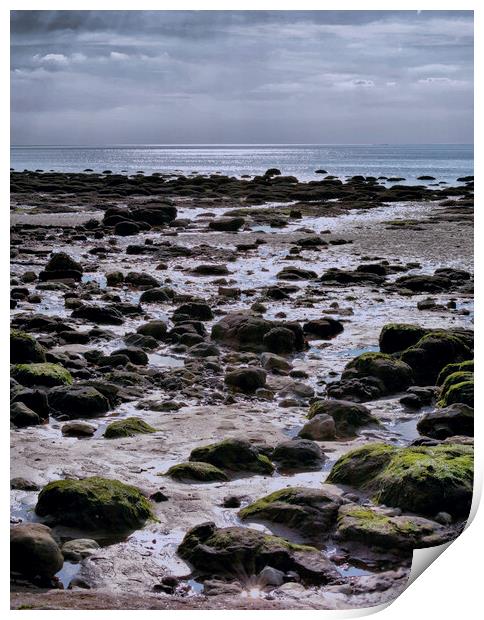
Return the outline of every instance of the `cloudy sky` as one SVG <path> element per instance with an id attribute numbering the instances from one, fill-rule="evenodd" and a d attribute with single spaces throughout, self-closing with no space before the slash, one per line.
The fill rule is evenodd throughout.
<path id="1" fill-rule="evenodd" d="M 473 142 L 473 12 L 447 11 L 97 11 L 14 11 L 11 15 L 11 132 L 12 144 L 237 143 L 344 143 Z"/>

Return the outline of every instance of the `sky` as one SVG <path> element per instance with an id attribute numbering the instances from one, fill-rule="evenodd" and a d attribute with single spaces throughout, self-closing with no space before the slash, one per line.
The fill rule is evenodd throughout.
<path id="1" fill-rule="evenodd" d="M 473 13 L 468 11 L 12 11 L 11 16 L 11 142 L 18 145 L 39 144 L 93 145 L 114 144 L 209 144 L 238 143 L 251 144 L 462 143 L 473 142 Z"/>

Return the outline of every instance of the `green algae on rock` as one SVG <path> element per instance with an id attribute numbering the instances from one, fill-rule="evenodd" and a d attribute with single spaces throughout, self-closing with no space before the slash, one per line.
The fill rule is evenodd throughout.
<path id="1" fill-rule="evenodd" d="M 372 444 L 351 451 L 341 457 L 334 465 L 328 477 L 327 482 L 349 485 L 371 493 L 373 501 L 420 514 L 434 515 L 441 511 L 446 511 L 453 515 L 467 517 L 472 499 L 473 487 L 473 450 L 471 446 L 446 444 L 435 446 L 397 448 L 384 444 Z"/>
<path id="2" fill-rule="evenodd" d="M 56 523 L 88 530 L 109 530 L 117 532 L 138 529 L 144 524 L 146 520 L 154 517 L 150 502 L 136 487 L 125 484 L 119 481 L 95 476 L 79 480 L 58 480 L 47 484 L 40 492 L 35 510 L 36 514 L 42 517 L 49 516 Z"/>
<path id="3" fill-rule="evenodd" d="M 322 489 L 314 489 L 299 487 L 291 487 L 280 490 L 263 497 L 239 511 L 239 518 L 246 520 L 257 520 L 268 521 L 284 525 L 299 532 L 306 537 L 310 536 L 320 539 L 328 535 L 330 528 L 335 522 L 338 509 L 344 501 L 337 493 L 337 489 L 331 490 L 329 485 Z"/>
<path id="4" fill-rule="evenodd" d="M 258 453 L 257 449 L 246 440 L 233 438 L 230 438 L 216 443 L 194 449 L 190 455 L 189 460 L 197 462 L 207 462 L 224 470 L 245 472 L 246 471 L 263 474 L 271 474 L 274 470 L 274 466 L 266 456 Z"/>
<path id="5" fill-rule="evenodd" d="M 125 419 L 116 421 L 109 424 L 104 431 L 104 437 L 108 439 L 131 437 L 140 434 L 148 434 L 156 432 L 156 429 L 140 418 L 136 417 L 130 417 Z"/>
<path id="6" fill-rule="evenodd" d="M 438 376 L 436 383 L 436 385 L 441 386 L 444 382 L 448 376 L 454 373 L 463 371 L 468 372 L 474 372 L 474 360 L 468 360 L 458 363 L 454 363 L 446 365 L 441 371 Z"/>
<path id="7" fill-rule="evenodd" d="M 10 362 L 14 364 L 33 363 L 39 363 L 46 361 L 45 350 L 32 335 L 20 330 L 15 329 L 11 329 L 10 334 Z"/>
<path id="8" fill-rule="evenodd" d="M 68 385 L 72 384 L 73 380 L 69 371 L 59 364 L 44 362 L 42 363 L 16 364 L 12 367 L 11 374 L 13 378 L 23 385 L 27 386 L 38 385 L 49 387 L 61 385 Z"/>
<path id="9" fill-rule="evenodd" d="M 200 462 L 190 461 L 192 462 L 179 463 L 169 468 L 165 474 L 178 481 L 197 481 L 204 482 L 227 481 L 228 477 L 222 470 L 215 466 L 205 462 Z"/>
<path id="10" fill-rule="evenodd" d="M 188 531 L 178 548 L 178 554 L 204 576 L 221 576 L 226 578 L 240 579 L 241 575 L 249 576 L 258 574 L 266 565 L 282 571 L 296 571 L 305 581 L 324 584 L 338 580 L 339 575 L 325 555 L 313 547 L 291 543 L 280 537 L 265 534 L 259 531 L 241 527 L 217 528 L 213 522 L 207 522 L 199 525 Z"/>
<path id="11" fill-rule="evenodd" d="M 339 539 L 347 541 L 355 541 L 374 547 L 408 549 L 429 547 L 444 543 L 452 538 L 452 534 L 441 525 L 425 518 L 407 515 L 389 516 L 382 510 L 377 508 L 352 504 L 342 506 L 339 510 L 336 533 Z"/>
<path id="12" fill-rule="evenodd" d="M 461 403 L 473 408 L 474 404 L 474 373 L 464 370 L 460 370 L 447 376 L 442 385 L 441 397 L 437 404 L 440 407 L 446 407 L 452 404 Z"/>

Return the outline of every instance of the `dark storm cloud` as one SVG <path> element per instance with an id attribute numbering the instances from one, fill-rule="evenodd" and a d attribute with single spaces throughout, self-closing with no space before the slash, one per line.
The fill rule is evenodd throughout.
<path id="1" fill-rule="evenodd" d="M 472 12 L 446 11 L 319 11 L 315 12 L 293 11 L 14 11 L 11 15 L 12 142 L 19 144 L 77 143 L 304 142 L 472 142 L 473 22 Z"/>

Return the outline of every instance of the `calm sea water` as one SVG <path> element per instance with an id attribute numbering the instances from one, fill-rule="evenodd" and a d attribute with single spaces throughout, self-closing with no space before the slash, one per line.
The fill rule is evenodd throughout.
<path id="1" fill-rule="evenodd" d="M 142 145 L 85 147 L 45 146 L 15 146 L 11 148 L 11 167 L 17 170 L 51 170 L 69 172 L 77 172 L 90 168 L 97 172 L 105 171 L 135 173 L 139 171 L 150 174 L 154 172 L 209 173 L 219 172 L 228 175 L 261 174 L 271 167 L 280 168 L 283 174 L 293 175 L 302 180 L 322 178 L 314 170 L 323 169 L 336 176 L 362 175 L 404 177 L 408 183 L 413 183 L 419 175 L 432 175 L 442 182 L 455 183 L 457 177 L 473 174 L 473 145 L 439 144 L 429 145 L 192 145 Z"/>

